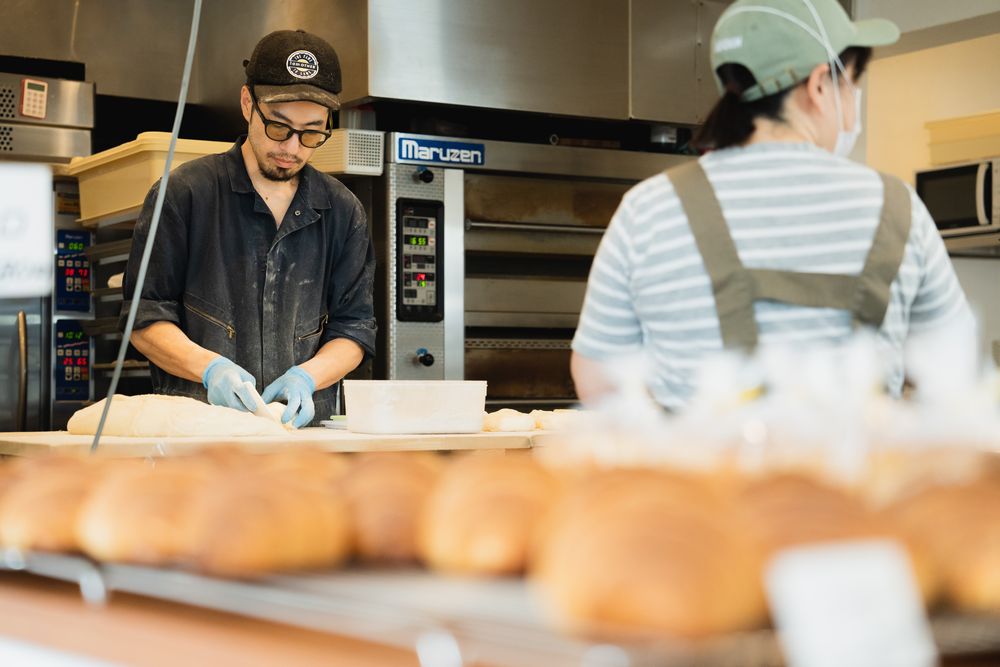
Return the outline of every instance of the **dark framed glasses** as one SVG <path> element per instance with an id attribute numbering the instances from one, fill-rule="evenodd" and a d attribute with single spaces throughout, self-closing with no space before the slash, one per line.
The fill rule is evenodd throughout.
<path id="1" fill-rule="evenodd" d="M 300 144 L 307 148 L 318 148 L 330 138 L 331 132 L 315 130 L 297 130 L 284 123 L 268 119 L 262 112 L 259 106 L 255 95 L 251 88 L 250 93 L 254 108 L 263 122 L 266 136 L 273 141 L 280 142 L 288 140 L 293 134 L 298 135 Z"/>

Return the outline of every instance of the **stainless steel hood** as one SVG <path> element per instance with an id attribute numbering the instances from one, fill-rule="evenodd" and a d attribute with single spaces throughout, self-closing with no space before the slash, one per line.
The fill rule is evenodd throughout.
<path id="1" fill-rule="evenodd" d="M 217 0 L 205 6 L 205 35 L 227 35 L 226 39 L 202 39 L 199 44 L 197 102 L 230 111 L 243 82 L 240 64 L 261 36 L 274 29 L 305 28 L 331 41 L 341 58 L 344 84 L 342 98 L 348 108 L 377 98 L 604 119 L 639 119 L 686 124 L 700 123 L 715 94 L 708 62 L 708 40 L 715 17 L 730 0 L 420 0 L 289 0 L 285 2 Z"/>

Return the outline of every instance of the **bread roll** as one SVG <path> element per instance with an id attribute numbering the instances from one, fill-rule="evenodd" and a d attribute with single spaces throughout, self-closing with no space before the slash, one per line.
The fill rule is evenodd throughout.
<path id="1" fill-rule="evenodd" d="M 220 472 L 202 460 L 160 462 L 156 465 L 120 471 L 107 477 L 82 507 L 76 528 L 79 545 L 85 553 L 98 560 L 141 563 L 154 565 L 169 564 L 181 559 L 190 551 L 189 539 L 192 510 L 199 496 Z"/>
<path id="2" fill-rule="evenodd" d="M 255 455 L 246 456 L 243 467 L 266 473 L 286 474 L 303 484 L 314 484 L 328 490 L 334 490 L 339 486 L 345 474 L 350 469 L 350 463 L 344 455 L 326 452 L 315 448 L 295 447 L 271 454 Z"/>
<path id="3" fill-rule="evenodd" d="M 421 518 L 418 542 L 421 557 L 432 568 L 450 572 L 490 575 L 519 573 L 525 569 L 529 548 L 538 521 L 557 494 L 558 483 L 542 466 L 529 457 L 508 454 L 501 456 L 469 455 L 459 458 L 447 466 L 426 504 Z"/>
<path id="4" fill-rule="evenodd" d="M 335 492 L 310 483 L 303 483 L 292 474 L 257 471 L 243 471 L 224 476 L 202 493 L 192 509 L 188 535 L 184 540 L 191 546 L 187 557 L 195 567 L 210 574 L 235 577 L 253 577 L 276 571 L 331 567 L 342 561 L 349 552 L 350 528 L 348 511 L 342 498 Z"/>
<path id="5" fill-rule="evenodd" d="M 756 626 L 766 617 L 758 564 L 748 536 L 740 529 L 725 498 L 702 479 L 651 470 L 620 470 L 593 475 L 561 500 L 545 523 L 545 533 L 531 571 L 549 611 L 566 631 L 594 636 L 668 636 L 694 638 Z"/>
<path id="6" fill-rule="evenodd" d="M 969 483 L 928 488 L 887 508 L 886 514 L 907 536 L 910 541 L 918 545 L 928 553 L 940 577 L 944 597 L 955 606 L 970 611 L 1000 611 L 1000 484 L 992 477 Z"/>
<path id="7" fill-rule="evenodd" d="M 483 430 L 489 432 L 515 432 L 532 431 L 535 427 L 535 419 L 532 415 L 520 412 L 512 409 L 505 408 L 488 414 L 484 417 L 484 423 Z"/>
<path id="8" fill-rule="evenodd" d="M 13 464 L 8 481 L 9 485 L 0 502 L 0 544 L 6 547 L 28 550 L 77 551 L 76 525 L 79 509 L 101 478 L 109 464 L 102 459 L 52 457 L 40 460 L 30 460 Z"/>
<path id="9" fill-rule="evenodd" d="M 417 528 L 420 514 L 442 467 L 439 456 L 427 453 L 400 453 L 361 454 L 357 457 L 344 477 L 343 488 L 352 516 L 354 552 L 362 562 L 404 562 L 417 560 Z"/>
<path id="10" fill-rule="evenodd" d="M 794 473 L 783 473 L 751 482 L 743 487 L 738 494 L 738 514 L 761 551 L 765 565 L 779 550 L 810 544 L 850 540 L 881 539 L 897 540 L 907 550 L 917 585 L 924 599 L 929 602 L 935 597 L 938 585 L 935 569 L 924 549 L 907 539 L 903 532 L 895 529 L 885 518 L 870 510 L 858 498 L 810 477 Z"/>

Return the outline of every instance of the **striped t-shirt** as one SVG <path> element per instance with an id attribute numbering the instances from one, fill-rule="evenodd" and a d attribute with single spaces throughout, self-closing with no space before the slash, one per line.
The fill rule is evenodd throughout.
<path id="1" fill-rule="evenodd" d="M 711 284 L 684 212 L 669 179 L 662 173 L 637 184 L 625 195 L 607 229 L 594 260 L 573 348 L 581 356 L 602 362 L 641 349 L 654 364 L 650 389 L 659 402 L 670 408 L 682 407 L 694 393 L 694 376 L 702 358 L 723 348 Z M 883 187 L 878 172 L 807 143 L 765 143 L 717 151 L 699 158 L 718 198 L 742 263 L 748 268 L 765 268 L 790 271 L 850 274 L 860 274 L 877 227 L 883 201 Z M 888 389 L 897 395 L 903 380 L 903 345 L 909 332 L 936 328 L 959 316 L 969 315 L 969 308 L 935 224 L 911 188 L 912 226 L 899 273 L 892 285 L 890 304 L 878 335 L 889 363 Z M 771 301 L 755 302 L 760 345 L 844 342 L 852 332 L 851 314 L 846 311 L 798 306 Z"/>

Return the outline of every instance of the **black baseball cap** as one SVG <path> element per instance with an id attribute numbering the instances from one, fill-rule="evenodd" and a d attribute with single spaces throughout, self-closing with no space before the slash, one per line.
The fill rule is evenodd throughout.
<path id="1" fill-rule="evenodd" d="M 341 69 L 338 57 L 332 46 L 320 37 L 301 30 L 283 30 L 270 33 L 258 42 L 249 60 L 244 60 L 247 82 L 260 102 L 271 103 L 302 101 L 313 101 L 335 111 L 340 107 L 339 94 L 342 90 Z"/>

